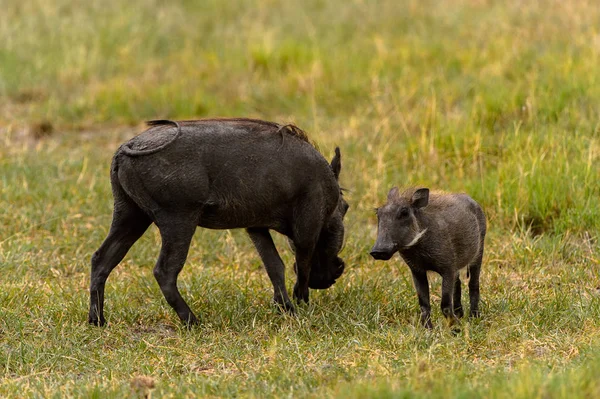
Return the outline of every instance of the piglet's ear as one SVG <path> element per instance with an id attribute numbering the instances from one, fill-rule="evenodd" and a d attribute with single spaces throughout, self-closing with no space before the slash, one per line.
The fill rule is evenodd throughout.
<path id="1" fill-rule="evenodd" d="M 415 208 L 422 208 L 426 206 L 427 206 L 429 199 L 429 189 L 427 188 L 423 188 L 416 190 L 412 197 L 411 202 L 411 206 Z"/>
<path id="2" fill-rule="evenodd" d="M 394 199 L 398 197 L 399 191 L 398 187 L 393 187 L 389 192 L 387 197 L 388 201 L 392 201 Z"/>
<path id="3" fill-rule="evenodd" d="M 341 170 L 341 156 L 340 152 L 339 147 L 335 147 L 335 155 L 331 162 L 331 167 L 334 173 L 336 180 L 340 178 L 339 177 Z"/>

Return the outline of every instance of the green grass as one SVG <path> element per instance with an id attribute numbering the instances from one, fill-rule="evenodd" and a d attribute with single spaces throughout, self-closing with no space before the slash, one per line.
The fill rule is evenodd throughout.
<path id="1" fill-rule="evenodd" d="M 250 397 L 405 397 L 584 398 L 600 396 L 600 251 L 598 243 L 600 227 L 600 10 L 592 0 L 523 2 L 459 0 L 448 1 L 308 1 L 302 2 L 188 1 L 92 2 L 7 0 L 0 17 L 0 396 L 5 397 L 153 397 L 239 396 Z M 112 201 L 108 175 L 111 156 L 121 142 L 139 132 L 146 118 L 194 118 L 206 116 L 248 116 L 299 124 L 329 159 L 336 144 L 342 149 L 342 180 L 351 208 L 347 216 L 346 273 L 330 290 L 311 292 L 311 305 L 301 308 L 298 317 L 280 315 L 270 301 L 272 288 L 249 239 L 241 232 L 198 230 L 179 285 L 202 324 L 185 331 L 161 294 L 151 272 L 161 241 L 152 227 L 109 278 L 106 295 L 107 328 L 87 326 L 89 259 L 105 237 L 111 220 Z M 463 321 L 463 331 L 455 337 L 444 326 L 439 308 L 440 278 L 432 277 L 433 331 L 418 327 L 418 305 L 408 269 L 399 259 L 376 263 L 367 255 L 376 235 L 374 207 L 382 203 L 390 186 L 413 184 L 469 193 L 484 206 L 490 224 L 482 276 L 482 319 Z M 275 237 L 285 263 L 294 262 L 284 239 Z M 293 286 L 293 271 L 288 268 L 288 287 Z"/>

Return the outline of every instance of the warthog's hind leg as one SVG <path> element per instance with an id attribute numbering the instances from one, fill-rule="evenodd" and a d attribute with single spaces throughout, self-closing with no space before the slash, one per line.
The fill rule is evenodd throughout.
<path id="1" fill-rule="evenodd" d="M 470 306 L 470 317 L 480 317 L 479 307 L 480 295 L 480 290 L 479 285 L 481 265 L 482 265 L 483 249 L 482 249 L 479 254 L 474 263 L 469 266 L 470 279 L 468 284 L 469 288 Z"/>
<path id="2" fill-rule="evenodd" d="M 165 298 L 169 304 L 177 313 L 180 319 L 188 325 L 198 324 L 198 320 L 182 297 L 177 287 L 177 278 L 185 263 L 192 238 L 198 223 L 187 215 L 162 215 L 157 221 L 157 225 L 161 234 L 162 244 L 160 255 L 153 271 L 155 277 Z"/>
<path id="3" fill-rule="evenodd" d="M 133 203 L 128 201 L 115 201 L 113 218 L 109 234 L 98 250 L 93 254 L 91 262 L 90 305 L 88 323 L 101 326 L 106 323 L 103 312 L 105 283 L 112 270 L 119 264 L 133 244 L 139 239 L 150 225 L 151 221 L 143 211 Z"/>

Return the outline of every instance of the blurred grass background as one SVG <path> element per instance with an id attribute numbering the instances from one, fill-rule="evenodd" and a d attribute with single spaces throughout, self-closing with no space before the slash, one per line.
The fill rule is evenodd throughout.
<path id="1" fill-rule="evenodd" d="M 4 1 L 0 17 L 0 261 L 3 273 L 0 283 L 0 394 L 5 396 L 68 397 L 142 396 L 150 388 L 133 377 L 144 374 L 157 383 L 153 393 L 160 397 L 196 396 L 433 397 L 594 397 L 600 390 L 594 371 L 598 369 L 600 190 L 600 7 L 593 1 L 504 2 L 479 0 L 423 1 L 172 1 Z M 270 284 L 244 232 L 198 231 L 179 285 L 204 324 L 198 331 L 183 332 L 150 273 L 160 242 L 155 228 L 144 236 L 107 282 L 107 330 L 85 326 L 90 257 L 108 232 L 112 207 L 108 174 L 111 155 L 122 141 L 140 132 L 144 119 L 188 119 L 208 116 L 244 116 L 294 123 L 305 129 L 328 159 L 338 144 L 343 152 L 342 185 L 348 188 L 347 242 L 343 254 L 349 270 L 331 290 L 312 293 L 312 304 L 296 319 L 279 316 L 270 304 Z M 412 184 L 469 193 L 484 206 L 490 227 L 482 278 L 483 320 L 466 323 L 463 335 L 450 337 L 436 308 L 432 333 L 418 329 L 416 297 L 407 268 L 398 260 L 376 263 L 366 256 L 377 231 L 372 208 L 382 203 L 390 186 Z M 439 307 L 439 280 L 432 280 L 433 307 Z M 293 262 L 283 240 L 276 238 L 286 264 Z"/>

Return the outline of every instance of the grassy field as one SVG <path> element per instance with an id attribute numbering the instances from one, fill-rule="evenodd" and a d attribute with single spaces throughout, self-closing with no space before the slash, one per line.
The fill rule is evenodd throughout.
<path id="1" fill-rule="evenodd" d="M 4 0 L 0 24 L 0 397 L 328 397 L 332 398 L 399 397 L 592 398 L 600 394 L 600 8 L 594 0 L 518 2 L 483 0 L 330 1 L 128 1 Z M 164 299 L 151 273 L 161 242 L 153 226 L 108 279 L 106 297 L 107 328 L 87 326 L 89 259 L 104 239 L 111 221 L 110 160 L 119 143 L 141 131 L 144 119 L 186 119 L 210 116 L 246 116 L 299 124 L 328 159 L 339 144 L 343 159 L 342 179 L 351 208 L 347 216 L 346 272 L 329 291 L 311 291 L 311 304 L 300 308 L 298 317 L 279 315 L 271 301 L 272 287 L 249 240 L 242 231 L 197 231 L 179 288 L 203 323 L 191 331 L 184 329 Z M 432 278 L 433 331 L 419 328 L 417 300 L 408 268 L 398 259 L 377 263 L 367 255 L 377 233 L 373 208 L 383 202 L 389 187 L 415 184 L 471 194 L 484 207 L 490 224 L 482 275 L 482 319 L 463 321 L 462 332 L 454 337 L 444 325 L 439 307 L 440 278 Z M 275 237 L 285 263 L 294 263 L 284 239 Z M 293 285 L 293 271 L 288 267 L 288 288 Z"/>

